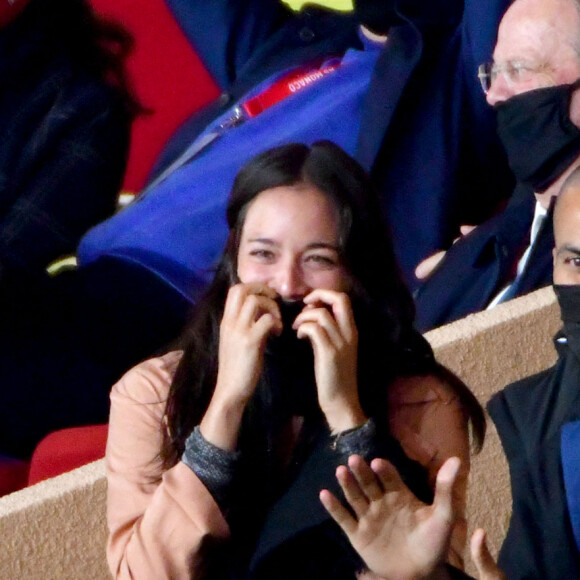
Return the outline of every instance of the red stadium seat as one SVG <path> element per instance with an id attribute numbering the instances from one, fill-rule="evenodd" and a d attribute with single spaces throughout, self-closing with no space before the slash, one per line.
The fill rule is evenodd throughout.
<path id="1" fill-rule="evenodd" d="M 144 106 L 153 111 L 151 115 L 143 115 L 134 122 L 132 140 L 127 171 L 122 191 L 136 193 L 142 188 L 158 154 L 178 126 L 194 112 L 218 95 L 218 89 L 179 27 L 163 0 L 90 0 L 97 13 L 118 20 L 131 32 L 135 40 L 135 50 L 128 63 L 129 72 L 138 97 Z"/>
<path id="2" fill-rule="evenodd" d="M 108 430 L 108 425 L 95 425 L 97 426 L 75 427 L 56 431 L 46 436 L 37 446 L 31 459 L 27 484 L 31 485 L 71 470 L 104 457 Z"/>

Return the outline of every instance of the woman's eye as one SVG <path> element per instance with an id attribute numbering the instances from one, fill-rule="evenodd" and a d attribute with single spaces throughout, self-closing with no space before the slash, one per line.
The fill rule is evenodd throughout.
<path id="1" fill-rule="evenodd" d="M 260 260 L 267 261 L 274 259 L 274 254 L 275 253 L 270 250 L 264 249 L 255 249 L 250 252 L 250 255 Z"/>
<path id="2" fill-rule="evenodd" d="M 307 262 L 324 267 L 332 267 L 338 264 L 336 259 L 332 257 L 325 255 L 314 254 L 307 256 Z"/>

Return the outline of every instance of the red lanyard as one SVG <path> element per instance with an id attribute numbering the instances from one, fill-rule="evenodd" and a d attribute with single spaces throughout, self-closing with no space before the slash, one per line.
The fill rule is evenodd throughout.
<path id="1" fill-rule="evenodd" d="M 278 80 L 272 85 L 259 94 L 242 104 L 242 106 L 249 118 L 255 117 L 267 109 L 293 94 L 315 83 L 340 67 L 341 62 L 337 60 L 321 68 L 312 66 L 302 67 L 287 74 Z"/>

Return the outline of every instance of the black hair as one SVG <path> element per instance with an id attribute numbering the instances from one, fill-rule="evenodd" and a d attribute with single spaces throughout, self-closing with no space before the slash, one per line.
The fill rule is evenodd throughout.
<path id="1" fill-rule="evenodd" d="M 230 230 L 226 245 L 211 285 L 196 306 L 191 320 L 178 343 L 184 352 L 171 386 L 166 411 L 168 428 L 160 455 L 165 468 L 175 464 L 182 454 L 187 436 L 201 420 L 212 396 L 217 376 L 217 357 L 219 338 L 219 327 L 228 290 L 236 282 L 237 256 L 244 221 L 249 205 L 263 191 L 277 187 L 307 184 L 315 187 L 333 200 L 340 215 L 339 250 L 343 263 L 353 282 L 351 297 L 363 310 L 380 313 L 381 337 L 369 337 L 365 354 L 380 350 L 379 358 L 386 362 L 385 354 L 414 351 L 407 338 L 414 335 L 413 329 L 414 305 L 398 269 L 387 228 L 383 223 L 376 193 L 368 176 L 361 166 L 336 145 L 327 141 L 319 141 L 310 147 L 302 144 L 289 144 L 266 151 L 244 165 L 235 179 L 227 207 L 227 219 Z M 361 391 L 361 403 L 366 412 L 378 402 Z M 382 382 L 381 394 L 388 378 L 374 376 L 370 382 Z M 258 416 L 251 408 L 246 411 L 249 418 Z M 363 351 L 365 340 L 361 335 L 359 352 Z M 359 368 L 367 368 L 362 362 L 359 356 Z M 255 429 L 250 419 L 247 429 Z M 425 347 L 417 349 L 424 355 Z M 426 356 L 430 360 L 430 349 Z"/>
<path id="2" fill-rule="evenodd" d="M 27 62 L 27 66 L 10 67 L 10 62 L 1 68 L 10 70 L 3 82 L 19 82 L 19 78 L 27 78 L 35 75 L 35 71 L 58 59 L 67 59 L 90 76 L 104 81 L 118 93 L 128 113 L 133 116 L 146 111 L 139 102 L 131 86 L 126 69 L 126 59 L 133 50 L 134 42 L 130 33 L 119 23 L 96 14 L 88 0 L 32 0 L 18 17 L 2 30 L 2 43 L 6 52 L 15 63 Z"/>

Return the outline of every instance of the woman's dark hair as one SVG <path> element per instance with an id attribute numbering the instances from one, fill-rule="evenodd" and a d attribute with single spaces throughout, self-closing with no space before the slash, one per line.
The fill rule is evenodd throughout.
<path id="1" fill-rule="evenodd" d="M 234 182 L 227 208 L 227 219 L 230 230 L 225 249 L 216 270 L 214 279 L 204 296 L 195 307 L 192 320 L 182 335 L 179 346 L 185 350 L 170 389 L 166 410 L 168 432 L 160 454 L 164 466 L 168 467 L 176 463 L 183 451 L 186 438 L 204 415 L 214 390 L 217 374 L 217 356 L 219 337 L 219 327 L 228 290 L 237 280 L 237 257 L 244 221 L 249 205 L 263 191 L 277 187 L 304 184 L 313 186 L 330 197 L 338 209 L 340 217 L 339 248 L 343 262 L 353 281 L 352 300 L 379 311 L 383 322 L 380 347 L 383 352 L 392 351 L 412 332 L 414 305 L 399 272 L 387 228 L 383 223 L 376 193 L 365 170 L 339 147 L 328 141 L 320 141 L 309 147 L 302 144 L 289 144 L 266 151 L 249 161 L 239 172 Z M 251 408 L 247 414 L 252 417 Z"/>
<path id="2" fill-rule="evenodd" d="M 88 0 L 32 0 L 18 17 L 2 31 L 3 45 L 7 50 L 7 54 L 24 56 L 28 66 L 10 70 L 10 77 L 33 75 L 35 67 L 42 68 L 49 62 L 63 58 L 68 59 L 94 78 L 101 79 L 117 90 L 129 114 L 134 116 L 145 111 L 138 101 L 130 85 L 125 67 L 127 57 L 131 53 L 134 44 L 132 36 L 121 24 L 95 14 Z M 22 59 L 14 58 L 15 62 L 22 64 Z M 18 82 L 18 79 L 7 77 L 12 82 Z"/>

